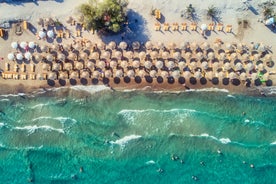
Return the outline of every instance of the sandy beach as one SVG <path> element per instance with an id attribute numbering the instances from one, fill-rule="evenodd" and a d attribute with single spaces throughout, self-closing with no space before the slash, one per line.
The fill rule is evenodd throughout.
<path id="1" fill-rule="evenodd" d="M 176 0 L 172 1 L 150 1 L 146 4 L 142 4 L 136 1 L 130 0 L 128 7 L 128 29 L 118 35 L 112 36 L 100 36 L 85 30 L 81 31 L 81 37 L 75 37 L 75 27 L 67 23 L 67 19 L 71 16 L 77 19 L 78 13 L 75 8 L 86 0 L 77 1 L 69 0 L 64 2 L 54 1 L 41 1 L 25 3 L 2 3 L 0 8 L 3 15 L 0 19 L 2 23 L 9 20 L 16 20 L 21 19 L 27 21 L 31 26 L 19 36 L 16 35 L 14 25 L 9 31 L 9 36 L 4 39 L 0 39 L 0 55 L 3 59 L 0 63 L 0 69 L 4 72 L 6 68 L 5 62 L 9 63 L 10 71 L 18 65 L 19 69 L 26 66 L 26 71 L 23 69 L 27 77 L 31 73 L 29 65 L 33 63 L 36 69 L 36 75 L 46 72 L 49 77 L 51 71 L 44 71 L 42 62 L 29 61 L 24 63 L 16 61 L 9 61 L 7 57 L 8 53 L 15 53 L 19 52 L 11 47 L 12 42 L 20 43 L 24 42 L 28 43 L 33 42 L 41 48 L 45 46 L 53 50 L 58 45 L 66 45 L 85 40 L 90 42 L 91 45 L 105 43 L 108 48 L 109 43 L 115 41 L 118 47 L 120 42 L 126 42 L 130 47 L 133 42 L 138 41 L 144 49 L 146 44 L 149 40 L 155 48 L 162 42 L 167 49 L 174 43 L 176 48 L 180 48 L 185 43 L 196 44 L 200 47 L 205 44 L 208 44 L 210 48 L 214 48 L 218 39 L 222 44 L 219 46 L 225 51 L 228 44 L 237 46 L 240 45 L 245 45 L 249 48 L 257 44 L 269 48 L 269 53 L 271 60 L 275 60 L 276 43 L 272 41 L 276 34 L 262 23 L 262 9 L 260 5 L 264 1 L 248 1 L 247 5 L 241 1 L 222 1 L 218 2 L 214 0 L 204 1 L 200 0 L 194 1 L 189 0 L 184 3 Z M 180 91 L 190 89 L 215 88 L 225 89 L 231 92 L 243 92 L 259 94 L 266 89 L 266 85 L 246 87 L 245 80 L 241 80 L 240 86 L 231 84 L 227 85 L 222 84 L 222 80 L 217 84 L 212 83 L 211 78 L 206 80 L 206 84 L 202 85 L 198 79 L 196 84 L 191 84 L 188 77 L 184 83 L 179 83 L 176 77 L 173 83 L 169 83 L 167 78 L 163 77 L 163 83 L 157 83 L 157 78 L 153 77 L 152 82 L 146 81 L 142 74 L 140 82 L 135 82 L 134 76 L 129 83 L 124 82 L 124 78 L 120 77 L 120 84 L 115 83 L 115 71 L 112 77 L 106 77 L 109 81 L 107 85 L 116 90 L 135 89 L 164 91 Z M 0 84 L 5 87 L 1 87 L 1 93 L 10 93 L 27 92 L 41 88 L 70 86 L 70 79 L 65 78 L 62 84 L 58 78 L 54 76 L 54 80 L 32 80 L 29 78 L 25 80 L 4 79 L 0 77 Z M 66 37 L 58 40 L 57 35 L 52 39 L 37 39 L 36 34 L 41 30 L 42 26 L 38 24 L 38 18 L 47 19 L 51 18 L 54 20 L 58 19 L 71 33 L 71 37 Z M 219 22 L 224 25 L 224 30 L 226 25 L 232 25 L 232 30 L 229 34 L 226 31 L 217 31 L 217 21 L 214 31 L 206 31 L 205 36 L 201 35 L 201 28 L 202 24 L 208 25 L 213 22 L 206 15 L 207 8 L 212 5 L 216 6 L 220 12 L 218 16 Z M 178 23 L 179 27 L 184 21 L 188 26 L 187 31 L 178 30 L 174 32 L 172 28 L 168 31 L 163 30 L 165 23 L 171 24 Z M 195 10 L 195 16 L 193 21 L 188 19 L 183 16 L 183 11 L 191 2 Z M 275 65 L 271 67 L 267 67 L 264 62 L 264 68 L 269 74 L 268 78 L 272 81 L 274 86 L 276 82 L 275 71 Z M 77 78 L 74 85 L 93 85 L 93 72 L 84 82 Z M 162 15 L 160 21 L 150 14 L 152 9 L 159 9 Z M 183 51 L 179 54 L 184 57 L 189 68 L 191 63 Z M 197 23 L 197 30 L 192 32 L 191 28 L 192 22 Z M 156 22 L 162 26 L 160 31 L 155 30 Z M 46 59 L 51 52 L 41 52 Z M 134 59 L 140 52 L 145 50 L 141 49 L 134 53 Z M 98 84 L 104 84 L 103 79 L 100 75 Z M 152 49 L 147 49 L 145 53 L 151 55 Z M 252 61 L 257 69 L 257 59 Z M 168 52 L 173 55 L 176 49 L 173 49 Z M 163 50 L 158 52 L 159 57 L 162 57 Z M 224 63 L 220 62 L 218 67 L 224 67 Z M 209 52 L 205 51 L 202 53 L 207 56 Z M 246 21 L 246 26 L 239 24 Z M 243 54 L 239 54 L 238 59 L 242 58 Z M 136 76 L 139 76 L 136 69 L 134 71 Z M 38 51 L 33 51 L 33 58 L 36 53 Z M 201 66 L 199 60 L 196 66 Z M 67 78 L 71 78 L 70 71 Z M 26 52 L 23 48 L 22 55 Z M 76 60 L 71 64 L 76 65 Z M 175 61 L 176 66 L 180 61 Z M 122 54 L 127 55 L 126 50 Z M 215 54 L 215 58 L 219 56 L 219 54 Z M 172 75 L 171 70 L 167 74 Z M 214 72 L 212 76 L 218 75 Z M 209 67 L 214 68 L 210 63 Z M 179 73 L 182 76 L 184 72 Z M 260 55 L 261 51 L 257 50 Z M 231 66 L 235 69 L 235 65 Z"/>

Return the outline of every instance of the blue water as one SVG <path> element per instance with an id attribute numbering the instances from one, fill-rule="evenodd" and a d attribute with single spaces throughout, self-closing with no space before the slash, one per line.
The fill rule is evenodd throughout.
<path id="1" fill-rule="evenodd" d="M 225 92 L 187 92 L 176 94 L 144 92 L 125 92 L 101 91 L 95 92 L 93 88 L 88 88 L 84 91 L 76 89 L 63 89 L 34 94 L 6 95 L 0 96 L 0 183 L 27 183 L 31 180 L 36 183 L 195 183 L 276 183 L 275 177 L 276 169 L 276 98 L 268 97 L 258 97 L 238 95 L 231 95 Z M 254 168 L 249 167 L 252 163 Z"/>

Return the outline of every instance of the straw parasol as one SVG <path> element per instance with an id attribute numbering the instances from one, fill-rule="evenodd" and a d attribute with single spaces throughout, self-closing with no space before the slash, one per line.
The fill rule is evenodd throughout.
<path id="1" fill-rule="evenodd" d="M 110 63 L 110 67 L 112 68 L 116 68 L 118 64 L 115 60 L 112 60 Z"/>
<path id="2" fill-rule="evenodd" d="M 99 78 L 100 76 L 100 72 L 96 70 L 92 72 L 94 73 L 91 75 L 95 78 Z"/>
<path id="3" fill-rule="evenodd" d="M 9 61 L 10 59 L 11 61 L 14 60 L 15 57 L 13 53 L 9 53 L 7 57 Z"/>
<path id="4" fill-rule="evenodd" d="M 246 71 L 250 71 L 254 69 L 254 65 L 250 62 L 246 64 Z"/>
<path id="5" fill-rule="evenodd" d="M 146 60 L 144 64 L 145 68 L 150 69 L 152 66 L 152 62 L 151 62 L 147 60 L 147 62 Z"/>
<path id="6" fill-rule="evenodd" d="M 256 73 L 252 73 L 251 76 L 252 80 L 256 80 L 258 78 L 258 74 Z"/>
<path id="7" fill-rule="evenodd" d="M 261 63 L 257 65 L 258 70 L 263 70 L 264 68 L 264 67 L 263 63 Z"/>
<path id="8" fill-rule="evenodd" d="M 51 38 L 55 37 L 54 36 L 54 34 L 53 30 L 49 30 L 48 32 L 47 30 L 47 36 Z"/>
<path id="9" fill-rule="evenodd" d="M 185 54 L 185 58 L 188 59 L 190 59 L 192 55 L 192 53 L 190 52 L 186 52 Z"/>
<path id="10" fill-rule="evenodd" d="M 87 64 L 87 68 L 91 69 L 90 70 L 94 68 L 94 63 L 90 61 L 88 61 Z"/>
<path id="11" fill-rule="evenodd" d="M 194 74 L 194 77 L 198 79 L 199 79 L 203 76 L 202 75 L 200 71 L 196 71 Z"/>
<path id="12" fill-rule="evenodd" d="M 127 46 L 128 46 L 126 42 L 120 42 L 119 47 L 120 48 L 123 50 L 126 50 Z"/>
<path id="13" fill-rule="evenodd" d="M 118 51 L 117 50 L 114 54 L 117 59 L 121 59 L 122 57 L 122 52 Z"/>
<path id="14" fill-rule="evenodd" d="M 44 70 L 48 70 L 49 69 L 49 65 L 47 63 L 43 63 L 42 68 Z"/>
<path id="15" fill-rule="evenodd" d="M 154 78 L 155 76 L 156 78 L 157 71 L 155 70 L 151 70 L 149 74 L 150 74 L 150 76 Z"/>
<path id="16" fill-rule="evenodd" d="M 265 81 L 269 80 L 269 73 L 265 73 L 262 77 L 263 80 Z"/>
<path id="17" fill-rule="evenodd" d="M 132 66 L 135 68 L 139 68 L 140 65 L 140 61 L 139 60 L 135 60 L 132 62 Z"/>
<path id="18" fill-rule="evenodd" d="M 139 58 L 143 60 L 144 58 L 145 60 L 146 54 L 144 51 L 142 51 L 140 52 L 139 53 Z"/>
<path id="19" fill-rule="evenodd" d="M 135 72 L 132 70 L 128 70 L 127 72 L 127 76 L 130 77 L 130 78 L 135 76 Z"/>
<path id="20" fill-rule="evenodd" d="M 272 56 L 270 54 L 266 54 L 264 59 L 266 60 L 264 61 L 271 61 L 272 60 Z"/>
<path id="21" fill-rule="evenodd" d="M 228 76 L 230 79 L 233 79 L 237 77 L 237 76 L 234 72 L 230 72 Z"/>
<path id="22" fill-rule="evenodd" d="M 156 59 L 158 56 L 158 52 L 156 51 L 152 51 L 150 54 L 152 59 Z"/>
<path id="23" fill-rule="evenodd" d="M 103 42 L 99 42 L 97 45 L 97 47 L 101 50 L 103 50 L 105 48 L 105 44 Z"/>
<path id="24" fill-rule="evenodd" d="M 77 43 L 72 47 L 76 50 L 80 50 L 82 46 L 81 45 L 80 43 Z"/>
<path id="25" fill-rule="evenodd" d="M 85 52 L 81 52 L 79 55 L 81 59 L 86 60 L 88 58 L 88 54 Z"/>
<path id="26" fill-rule="evenodd" d="M 175 52 L 173 55 L 173 57 L 177 60 L 181 59 L 181 53 L 179 52 Z"/>
<path id="27" fill-rule="evenodd" d="M 176 79 L 180 77 L 180 71 L 178 70 L 174 70 L 176 71 L 173 71 L 171 75 Z"/>
<path id="28" fill-rule="evenodd" d="M 70 52 L 67 58 L 71 60 L 75 60 L 76 58 L 76 54 L 72 52 Z"/>
<path id="29" fill-rule="evenodd" d="M 54 61 L 53 60 L 53 56 L 50 54 L 49 53 L 46 57 L 46 59 L 50 62 Z"/>
<path id="30" fill-rule="evenodd" d="M 124 68 L 128 67 L 128 62 L 126 60 L 122 60 L 120 64 L 121 67 Z"/>
<path id="31" fill-rule="evenodd" d="M 109 78 L 112 77 L 112 73 L 111 70 L 106 70 L 104 74 L 105 76 L 105 77 Z"/>
<path id="32" fill-rule="evenodd" d="M 242 80 L 246 80 L 247 78 L 247 76 L 245 72 L 244 72 L 240 74 L 239 78 Z"/>
<path id="33" fill-rule="evenodd" d="M 126 56 L 130 59 L 132 59 L 134 55 L 135 54 L 131 51 L 127 51 L 126 54 Z"/>
<path id="34" fill-rule="evenodd" d="M 214 73 L 212 71 L 208 71 L 207 73 L 206 71 L 205 77 L 210 80 L 212 80 L 214 76 Z"/>
<path id="35" fill-rule="evenodd" d="M 59 79 L 63 79 L 63 80 L 68 78 L 68 76 L 67 72 L 61 72 L 59 75 Z"/>
<path id="36" fill-rule="evenodd" d="M 70 75 L 71 80 L 72 79 L 74 79 L 78 78 L 78 73 L 75 71 L 73 71 Z"/>
<path id="37" fill-rule="evenodd" d="M 208 55 L 208 59 L 212 60 L 213 58 L 214 60 L 214 55 L 215 57 L 214 52 L 209 52 Z"/>
<path id="38" fill-rule="evenodd" d="M 70 63 L 65 63 L 64 68 L 64 69 L 68 71 L 72 69 L 72 64 Z"/>
<path id="39" fill-rule="evenodd" d="M 225 74 L 222 69 L 218 74 L 218 77 L 222 79 L 223 78 L 225 77 Z"/>
<path id="40" fill-rule="evenodd" d="M 115 74 L 115 76 L 121 78 L 123 75 L 123 71 L 121 70 L 117 70 Z"/>
<path id="41" fill-rule="evenodd" d="M 87 71 L 82 71 L 81 74 L 81 78 L 89 78 L 89 72 Z"/>
<path id="42" fill-rule="evenodd" d="M 71 49 L 71 45 L 69 44 L 64 44 L 63 47 L 64 50 L 68 50 Z"/>
<path id="43" fill-rule="evenodd" d="M 198 52 L 196 55 L 199 60 L 201 60 L 203 57 L 203 53 L 202 52 Z"/>
<path id="44" fill-rule="evenodd" d="M 223 61 L 224 59 L 225 61 L 226 56 L 224 52 L 221 52 L 219 55 L 219 60 Z"/>
<path id="45" fill-rule="evenodd" d="M 42 56 L 39 54 L 38 53 L 34 53 L 34 59 L 39 62 L 42 60 Z"/>
<path id="46" fill-rule="evenodd" d="M 214 47 L 215 50 L 217 50 L 221 48 L 221 44 L 219 43 L 214 43 L 213 47 Z"/>
<path id="47" fill-rule="evenodd" d="M 158 60 L 155 65 L 158 69 L 164 68 L 163 67 L 164 64 L 163 61 Z"/>
<path id="48" fill-rule="evenodd" d="M 167 64 L 167 66 L 169 69 L 170 70 L 175 67 L 175 63 L 172 61 L 168 61 Z"/>
<path id="49" fill-rule="evenodd" d="M 198 48 L 198 45 L 195 41 L 191 43 L 191 48 L 194 50 Z"/>
<path id="50" fill-rule="evenodd" d="M 162 53 L 162 58 L 164 59 L 168 59 L 168 58 L 170 55 L 170 53 L 166 51 Z"/>
<path id="51" fill-rule="evenodd" d="M 32 54 L 30 52 L 26 52 L 24 55 L 25 59 L 30 60 L 32 58 Z"/>
<path id="52" fill-rule="evenodd" d="M 97 65 L 99 68 L 104 69 L 106 67 L 106 63 L 105 62 L 101 60 L 101 61 L 98 62 Z"/>
<path id="53" fill-rule="evenodd" d="M 11 46 L 13 49 L 17 49 L 18 47 L 18 43 L 17 42 L 13 42 L 12 41 Z"/>
<path id="54" fill-rule="evenodd" d="M 205 61 L 201 63 L 201 67 L 206 70 L 207 68 L 208 70 L 208 63 Z"/>
<path id="55" fill-rule="evenodd" d="M 97 52 L 93 52 L 90 57 L 92 58 L 90 59 L 99 59 L 99 53 Z"/>
<path id="56" fill-rule="evenodd" d="M 145 45 L 146 49 L 150 50 L 151 49 L 153 48 L 153 45 L 151 41 L 147 41 Z"/>
<path id="57" fill-rule="evenodd" d="M 189 47 L 189 42 L 181 42 L 180 46 L 181 47 L 179 48 L 184 50 Z"/>
<path id="58" fill-rule="evenodd" d="M 114 49 L 116 48 L 116 43 L 113 41 L 112 41 L 108 44 L 108 48 L 113 50 Z"/>
<path id="59" fill-rule="evenodd" d="M 90 49 L 92 45 L 91 41 L 88 40 L 85 44 L 85 47 L 88 49 Z"/>
<path id="60" fill-rule="evenodd" d="M 168 48 L 172 50 L 174 50 L 176 48 L 176 44 L 172 42 L 170 44 L 169 42 Z"/>
<path id="61" fill-rule="evenodd" d="M 138 76 L 143 77 L 141 78 L 145 77 L 146 73 L 144 70 L 139 70 L 138 72 Z"/>
<path id="62" fill-rule="evenodd" d="M 225 49 L 232 50 L 233 50 L 233 47 L 231 43 L 226 43 L 225 47 L 227 48 Z"/>
<path id="63" fill-rule="evenodd" d="M 236 70 L 242 70 L 243 68 L 243 67 L 242 63 L 238 62 L 235 66 Z"/>
<path id="64" fill-rule="evenodd" d="M 186 63 L 187 62 L 182 61 L 178 63 L 178 67 L 182 70 L 184 67 L 185 69 Z"/>
<path id="65" fill-rule="evenodd" d="M 134 50 L 138 50 L 140 47 L 140 43 L 137 41 L 136 41 L 132 43 L 132 47 Z"/>
<path id="66" fill-rule="evenodd" d="M 61 61 L 65 61 L 65 55 L 61 53 L 59 53 L 57 57 L 57 59 Z"/>
<path id="67" fill-rule="evenodd" d="M 213 70 L 216 70 L 219 66 L 219 62 L 215 62 L 211 64 L 213 65 L 212 66 Z"/>
<path id="68" fill-rule="evenodd" d="M 166 71 L 161 71 L 161 76 L 164 78 L 168 78 L 169 76 L 168 72 Z"/>
<path id="69" fill-rule="evenodd" d="M 197 62 L 191 62 L 189 66 L 191 69 L 195 69 L 197 66 Z"/>
<path id="70" fill-rule="evenodd" d="M 18 60 L 22 60 L 23 59 L 23 55 L 21 53 L 17 53 L 19 54 L 16 54 L 16 59 Z"/>
<path id="71" fill-rule="evenodd" d="M 164 43 L 162 42 L 158 42 L 157 45 L 158 50 L 159 49 L 163 49 L 164 47 Z"/>
<path id="72" fill-rule="evenodd" d="M 202 48 L 205 50 L 209 49 L 210 47 L 209 43 L 205 42 L 202 44 Z"/>
<path id="73" fill-rule="evenodd" d="M 260 54 L 256 53 L 255 55 L 254 53 L 254 60 L 256 61 L 260 59 Z"/>
<path id="74" fill-rule="evenodd" d="M 231 68 L 231 64 L 228 62 L 227 61 L 224 65 L 224 69 L 226 70 L 230 70 Z"/>
<path id="75" fill-rule="evenodd" d="M 191 72 L 189 71 L 185 71 L 183 74 L 183 75 L 186 79 L 191 77 Z"/>
<path id="76" fill-rule="evenodd" d="M 58 77 L 57 76 L 55 72 L 50 72 L 48 75 L 48 79 L 53 80 L 54 80 Z"/>
<path id="77" fill-rule="evenodd" d="M 46 33 L 43 31 L 39 31 L 38 36 L 43 39 L 44 38 L 46 37 Z"/>
<path id="78" fill-rule="evenodd" d="M 60 67 L 60 64 L 56 63 L 54 63 L 52 67 L 53 72 L 54 71 L 58 71 Z"/>
<path id="79" fill-rule="evenodd" d="M 231 56 L 232 61 L 233 60 L 237 59 L 237 54 L 236 53 L 232 53 Z"/>
<path id="80" fill-rule="evenodd" d="M 76 65 L 76 69 L 80 70 L 83 69 L 83 63 L 81 62 L 77 62 Z"/>

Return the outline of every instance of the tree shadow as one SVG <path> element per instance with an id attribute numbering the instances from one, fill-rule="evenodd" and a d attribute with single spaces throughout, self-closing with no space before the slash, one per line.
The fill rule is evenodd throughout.
<path id="1" fill-rule="evenodd" d="M 102 35 L 101 37 L 103 41 L 103 42 L 108 43 L 112 41 L 114 41 L 118 43 L 122 41 L 131 42 L 137 41 L 144 42 L 148 41 L 149 37 L 148 36 L 145 32 L 146 32 L 146 21 L 141 14 L 138 13 L 131 9 L 127 11 L 127 17 L 128 23 L 124 25 L 123 26 L 122 31 L 115 35 Z"/>
<path id="2" fill-rule="evenodd" d="M 258 11 L 251 5 L 249 5 L 248 8 L 254 15 L 259 15 Z"/>

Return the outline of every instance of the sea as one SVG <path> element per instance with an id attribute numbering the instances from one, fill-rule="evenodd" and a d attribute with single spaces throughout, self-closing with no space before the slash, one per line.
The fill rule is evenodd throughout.
<path id="1" fill-rule="evenodd" d="M 102 86 L 75 86 L 70 88 L 59 88 L 48 90 L 41 90 L 28 94 L 18 94 L 0 95 L 0 183 L 7 184 L 40 183 L 44 184 L 51 183 L 77 183 L 88 184 L 95 183 L 128 184 L 144 184 L 193 183 L 230 184 L 234 183 L 251 184 L 276 184 L 276 98 L 267 96 L 249 96 L 238 94 L 232 94 L 225 90 L 212 89 L 172 93 L 139 91 L 114 91 Z"/>

